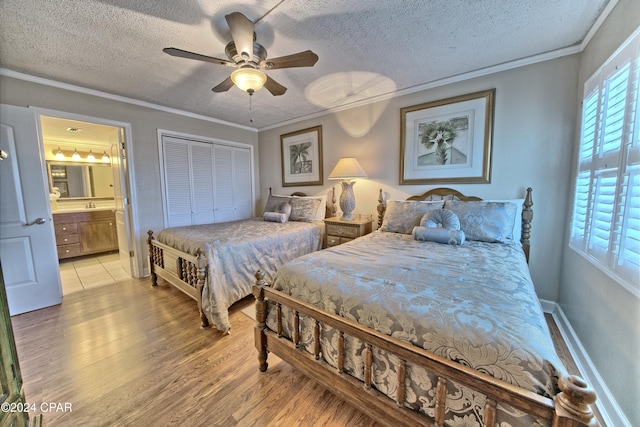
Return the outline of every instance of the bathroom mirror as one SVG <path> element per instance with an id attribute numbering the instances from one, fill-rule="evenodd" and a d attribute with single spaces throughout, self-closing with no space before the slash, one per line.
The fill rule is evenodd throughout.
<path id="1" fill-rule="evenodd" d="M 47 164 L 50 188 L 52 193 L 55 186 L 60 190 L 60 198 L 95 198 L 114 197 L 112 169 L 109 164 L 95 164 L 64 162 L 56 162 L 48 161 Z"/>

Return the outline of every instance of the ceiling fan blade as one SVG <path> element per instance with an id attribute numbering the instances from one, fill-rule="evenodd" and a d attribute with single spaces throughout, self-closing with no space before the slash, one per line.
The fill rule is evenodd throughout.
<path id="1" fill-rule="evenodd" d="M 234 84 L 230 77 L 229 77 L 212 89 L 212 91 L 218 93 L 228 91 L 232 86 L 233 88 Z"/>
<path id="2" fill-rule="evenodd" d="M 162 51 L 172 56 L 203 61 L 220 65 L 231 66 L 235 66 L 235 63 L 227 60 L 207 56 L 175 48 L 164 48 Z"/>
<path id="3" fill-rule="evenodd" d="M 247 60 L 252 60 L 253 56 L 254 26 L 253 22 L 249 20 L 246 16 L 238 12 L 235 12 L 225 16 L 225 18 L 229 26 L 234 43 L 237 51 L 240 56 Z"/>
<path id="4" fill-rule="evenodd" d="M 272 95 L 276 96 L 283 95 L 287 90 L 287 88 L 281 85 L 274 80 L 268 76 L 267 75 L 267 79 L 264 85 L 264 86 Z"/>
<path id="5" fill-rule="evenodd" d="M 310 50 L 286 56 L 276 58 L 268 59 L 262 62 L 262 67 L 266 69 L 277 69 L 299 67 L 312 67 L 318 60 L 318 56 Z"/>

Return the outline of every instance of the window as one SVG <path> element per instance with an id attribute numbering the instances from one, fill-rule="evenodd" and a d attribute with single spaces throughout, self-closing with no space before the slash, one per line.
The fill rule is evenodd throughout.
<path id="1" fill-rule="evenodd" d="M 640 145 L 638 141 L 640 130 L 637 114 L 640 107 L 639 95 L 640 51 L 640 32 L 637 31 L 585 84 L 582 111 L 581 135 L 570 241 L 570 246 L 640 297 Z"/>

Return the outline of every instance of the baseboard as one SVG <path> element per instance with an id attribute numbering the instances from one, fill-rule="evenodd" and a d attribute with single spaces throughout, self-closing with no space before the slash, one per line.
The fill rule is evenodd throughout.
<path id="1" fill-rule="evenodd" d="M 552 315 L 561 334 L 566 343 L 570 353 L 584 378 L 594 389 L 598 397 L 596 404 L 598 410 L 607 426 L 626 426 L 631 427 L 631 423 L 624 414 L 591 360 L 561 308 L 557 303 L 545 300 L 540 300 L 544 312 L 549 313 Z"/>

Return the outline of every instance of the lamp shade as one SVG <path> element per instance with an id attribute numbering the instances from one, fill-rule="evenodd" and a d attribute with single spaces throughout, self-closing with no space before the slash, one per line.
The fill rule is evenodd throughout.
<path id="1" fill-rule="evenodd" d="M 237 87 L 244 91 L 252 93 L 261 89 L 264 85 L 266 83 L 267 77 L 264 73 L 256 69 L 248 67 L 249 68 L 240 68 L 231 73 L 230 78 Z"/>
<path id="2" fill-rule="evenodd" d="M 347 180 L 355 178 L 367 178 L 367 175 L 358 162 L 355 158 L 351 157 L 342 157 L 338 162 L 330 174 L 328 179 L 338 179 Z"/>

